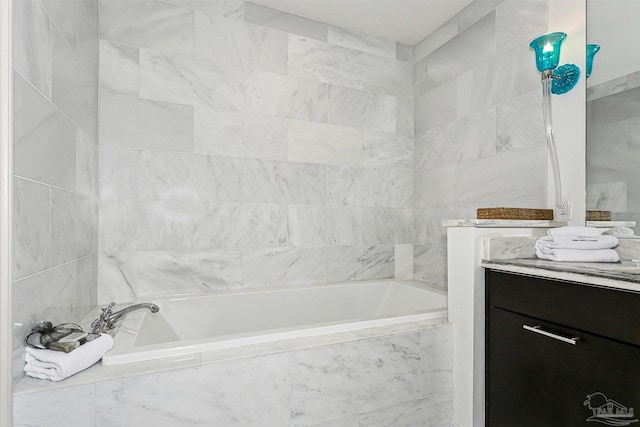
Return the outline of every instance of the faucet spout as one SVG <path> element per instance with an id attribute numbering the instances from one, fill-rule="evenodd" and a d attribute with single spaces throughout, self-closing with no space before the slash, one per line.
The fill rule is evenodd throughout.
<path id="1" fill-rule="evenodd" d="M 111 302 L 108 307 L 102 309 L 102 313 L 99 318 L 94 320 L 91 325 L 93 333 L 103 333 L 107 330 L 114 328 L 116 322 L 121 318 L 134 311 L 142 309 L 147 309 L 154 313 L 158 312 L 160 308 L 156 305 L 151 303 L 145 303 L 135 304 L 118 311 L 112 312 L 115 302 Z"/>

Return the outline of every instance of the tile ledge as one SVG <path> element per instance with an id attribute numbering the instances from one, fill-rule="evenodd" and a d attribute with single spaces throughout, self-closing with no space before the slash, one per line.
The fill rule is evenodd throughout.
<path id="1" fill-rule="evenodd" d="M 448 220 L 442 220 L 442 227 L 456 227 L 499 228 L 552 228 L 565 226 L 569 225 L 567 221 L 530 220 L 504 220 L 482 219 L 452 219 Z"/>

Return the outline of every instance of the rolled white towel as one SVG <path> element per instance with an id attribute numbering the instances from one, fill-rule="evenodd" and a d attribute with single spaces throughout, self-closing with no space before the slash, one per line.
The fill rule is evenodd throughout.
<path id="1" fill-rule="evenodd" d="M 606 262 L 611 263 L 618 262 L 620 259 L 618 253 L 613 249 L 596 249 L 592 250 L 570 249 L 542 249 L 536 248 L 536 254 L 538 258 L 554 261 L 563 262 Z"/>
<path id="2" fill-rule="evenodd" d="M 616 247 L 619 243 L 617 237 L 609 235 L 593 237 L 562 235 L 556 236 L 545 236 L 538 239 L 535 244 L 536 248 L 561 249 L 579 249 L 583 250 L 604 249 L 608 249 Z"/>
<path id="3" fill-rule="evenodd" d="M 620 226 L 616 226 L 604 232 L 603 234 L 608 235 L 612 235 L 616 237 L 622 238 L 633 239 L 639 239 L 640 236 L 634 234 L 634 230 L 628 227 Z"/>
<path id="4" fill-rule="evenodd" d="M 81 371 L 91 366 L 100 360 L 104 354 L 113 347 L 113 338 L 107 334 L 101 334 L 101 336 L 93 340 L 82 345 L 69 353 L 44 349 L 38 349 L 27 347 L 25 357 L 26 364 L 24 368 L 25 374 L 36 378 L 47 379 L 53 381 L 60 381 Z"/>
<path id="5" fill-rule="evenodd" d="M 552 228 L 547 231 L 548 236 L 555 236 L 566 235 L 586 237 L 596 237 L 602 235 L 601 231 L 597 228 L 593 227 L 577 226 L 566 226 L 564 227 Z"/>

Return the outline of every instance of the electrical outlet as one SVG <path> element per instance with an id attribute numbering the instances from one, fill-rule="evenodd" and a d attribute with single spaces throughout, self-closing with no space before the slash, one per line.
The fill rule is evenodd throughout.
<path id="1" fill-rule="evenodd" d="M 555 220 L 562 221 L 566 221 L 571 220 L 572 215 L 571 202 L 570 200 L 563 200 L 560 205 L 556 205 L 555 210 Z"/>

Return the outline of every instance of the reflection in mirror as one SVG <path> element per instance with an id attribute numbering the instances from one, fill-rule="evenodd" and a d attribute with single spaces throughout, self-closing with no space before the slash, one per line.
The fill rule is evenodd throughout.
<path id="1" fill-rule="evenodd" d="M 591 76 L 587 81 L 587 179 L 586 194 L 587 210 L 598 210 L 611 211 L 612 220 L 636 221 L 640 225 L 640 24 L 640 0 L 587 0 L 587 42 L 600 45 L 601 49 L 594 60 Z M 640 227 L 635 227 L 635 234 L 640 234 Z"/>

